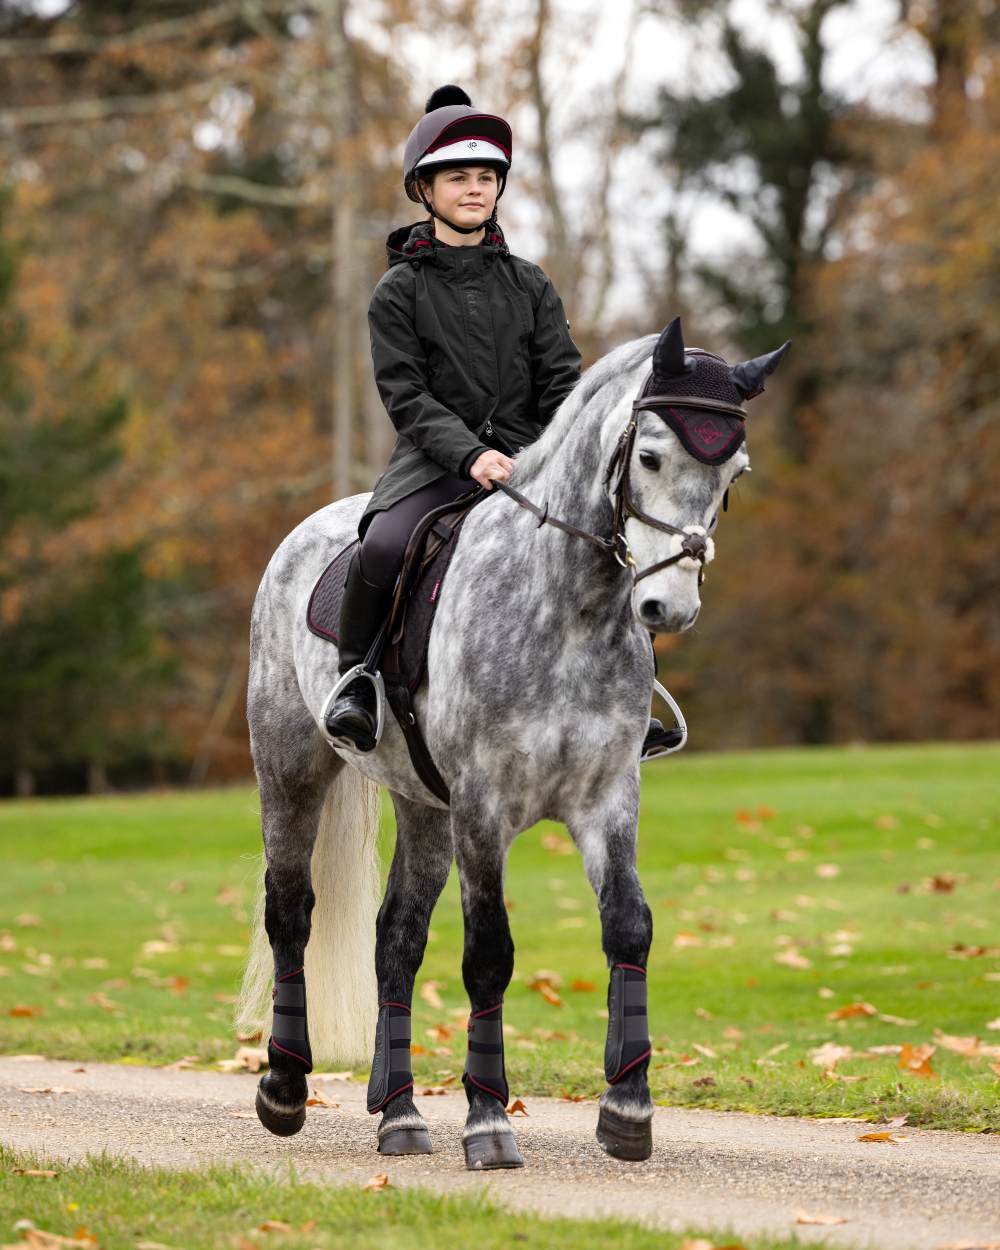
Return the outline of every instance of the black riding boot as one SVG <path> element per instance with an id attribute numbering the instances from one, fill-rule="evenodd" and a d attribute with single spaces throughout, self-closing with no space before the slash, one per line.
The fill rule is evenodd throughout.
<path id="1" fill-rule="evenodd" d="M 339 672 L 342 677 L 350 668 L 363 662 L 378 630 L 385 620 L 392 602 L 393 590 L 374 586 L 363 577 L 360 566 L 360 550 L 354 554 L 349 567 L 341 608 L 339 631 Z M 367 679 L 357 679 L 344 689 L 328 712 L 325 724 L 330 737 L 348 737 L 360 751 L 374 750 L 377 719 L 375 687 Z"/>

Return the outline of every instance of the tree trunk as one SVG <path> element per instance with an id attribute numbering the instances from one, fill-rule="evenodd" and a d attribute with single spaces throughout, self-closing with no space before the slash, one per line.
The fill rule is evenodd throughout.
<path id="1" fill-rule="evenodd" d="M 332 296 L 331 310 L 332 348 L 331 352 L 333 432 L 332 447 L 332 490 L 335 500 L 350 495 L 354 489 L 354 473 L 352 376 L 354 367 L 353 326 L 357 311 L 354 275 L 356 175 L 353 168 L 352 125 L 353 68 L 350 47 L 345 28 L 347 0 L 321 0 L 318 6 L 328 52 L 330 81 L 330 122 L 333 133 L 332 219 L 331 224 L 332 254 L 331 262 Z"/>

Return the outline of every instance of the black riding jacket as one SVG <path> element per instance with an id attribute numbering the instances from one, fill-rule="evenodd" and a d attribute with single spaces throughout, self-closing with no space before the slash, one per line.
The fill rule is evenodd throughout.
<path id="1" fill-rule="evenodd" d="M 557 292 L 539 266 L 511 254 L 499 228 L 489 231 L 480 246 L 449 246 L 436 239 L 430 221 L 395 229 L 387 238 L 389 268 L 373 291 L 368 314 L 375 381 L 399 437 L 358 526 L 361 534 L 372 515 L 449 472 L 466 477 L 476 457 L 491 447 L 512 455 L 537 438 L 580 376 L 581 359 Z"/>

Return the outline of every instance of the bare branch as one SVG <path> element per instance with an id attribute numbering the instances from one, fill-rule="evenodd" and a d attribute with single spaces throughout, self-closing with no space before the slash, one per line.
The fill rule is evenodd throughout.
<path id="1" fill-rule="evenodd" d="M 597 287 L 589 317 L 590 329 L 596 330 L 603 313 L 609 291 L 614 280 L 614 252 L 611 223 L 611 183 L 615 160 L 623 145 L 624 133 L 622 118 L 625 89 L 633 62 L 633 52 L 640 15 L 639 3 L 633 0 L 628 23 L 622 62 L 613 86 L 608 135 L 604 145 L 598 188 L 595 198 L 595 215 L 593 230 L 599 249 L 600 259 Z"/>
<path id="2" fill-rule="evenodd" d="M 252 203 L 283 207 L 298 207 L 322 203 L 328 200 L 330 192 L 314 186 L 295 188 L 276 187 L 254 182 L 234 175 L 212 175 L 196 173 L 188 173 L 179 178 L 179 184 L 195 190 L 242 199 Z"/>
<path id="3" fill-rule="evenodd" d="M 39 57 L 72 53 L 95 53 L 148 45 L 182 38 L 241 17 L 252 20 L 259 14 L 279 14 L 311 10 L 312 6 L 304 0 L 300 4 L 290 0 L 256 0 L 255 4 L 243 0 L 232 0 L 196 14 L 144 24 L 123 33 L 105 36 L 69 34 L 58 28 L 50 39 L 0 39 L 0 58 Z"/>
<path id="4" fill-rule="evenodd" d="M 101 121 L 117 115 L 132 115 L 165 111 L 210 98 L 220 87 L 233 85 L 230 76 L 220 76 L 209 80 L 196 83 L 172 92 L 154 92 L 139 96 L 112 96 L 74 101 L 59 104 L 30 106 L 0 110 L 0 128 L 86 121 Z"/>

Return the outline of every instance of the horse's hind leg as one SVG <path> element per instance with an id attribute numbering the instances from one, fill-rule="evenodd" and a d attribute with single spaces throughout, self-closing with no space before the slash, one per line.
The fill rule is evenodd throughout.
<path id="1" fill-rule="evenodd" d="M 502 1000 L 512 974 L 514 951 L 503 894 L 506 848 L 499 821 L 472 784 L 459 791 L 454 787 L 451 794 L 452 834 L 460 877 L 464 925 L 463 979 L 471 1004 L 466 1067 L 463 1076 L 469 1107 L 463 1138 L 467 1169 L 476 1170 L 519 1167 L 524 1165 L 506 1113 L 509 1094 L 504 1065 L 502 1022 Z"/>
<path id="2" fill-rule="evenodd" d="M 322 743 L 320 753 L 314 732 L 299 732 L 269 736 L 266 750 L 259 733 L 254 735 L 254 758 L 258 777 L 266 864 L 264 924 L 273 956 L 274 976 L 272 1033 L 268 1043 L 269 1070 L 260 1081 L 255 1105 L 262 1124 L 274 1133 L 286 1137 L 299 1131 L 305 1122 L 306 1076 L 313 1068 L 307 1025 L 304 962 L 315 898 L 311 880 L 311 858 L 318 831 L 321 810 L 333 773 L 343 766 Z"/>
<path id="3" fill-rule="evenodd" d="M 598 1143 L 611 1155 L 622 1160 L 644 1160 L 651 1154 L 653 1105 L 647 1081 L 650 1047 L 646 1001 L 646 965 L 652 937 L 652 918 L 635 869 L 639 790 L 639 777 L 629 775 L 602 795 L 599 803 L 574 815 L 566 822 L 582 853 L 586 872 L 598 899 L 602 925 L 602 944 L 610 969 L 608 1033 L 605 1054 L 605 1074 L 609 1086 L 601 1098 L 597 1134 Z"/>
<path id="4" fill-rule="evenodd" d="M 417 803 L 391 791 L 397 823 L 396 846 L 384 897 L 376 922 L 376 972 L 378 984 L 379 1012 L 374 1059 L 368 1091 L 368 1109 L 371 1114 L 383 1113 L 378 1132 L 378 1152 L 389 1155 L 432 1153 L 431 1144 L 425 1121 L 417 1110 L 412 1098 L 411 1043 L 411 1006 L 414 981 L 423 958 L 431 913 L 448 876 L 452 857 L 450 813 Z"/>

